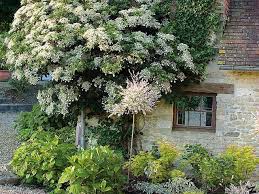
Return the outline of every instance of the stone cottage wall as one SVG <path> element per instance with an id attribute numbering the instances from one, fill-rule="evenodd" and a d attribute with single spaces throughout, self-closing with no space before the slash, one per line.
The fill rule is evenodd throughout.
<path id="1" fill-rule="evenodd" d="M 157 106 L 153 112 L 145 117 L 145 123 L 142 117 L 139 121 L 139 127 L 144 127 L 142 131 L 143 132 L 142 143 L 144 149 L 150 149 L 155 142 L 160 139 L 163 139 L 173 143 L 180 147 L 184 146 L 186 144 L 193 144 L 198 143 L 203 145 L 215 153 L 222 151 L 229 145 L 233 144 L 242 145 L 251 145 L 256 147 L 259 156 L 259 77 L 259 73 L 253 72 L 235 72 L 219 71 L 218 66 L 214 63 L 209 65 L 208 79 L 204 82 L 213 83 L 225 83 L 234 84 L 235 88 L 234 94 L 218 94 L 216 98 L 217 103 L 216 120 L 216 132 L 201 131 L 192 129 L 181 131 L 174 130 L 172 126 L 173 122 L 173 112 L 172 105 L 161 101 Z"/>

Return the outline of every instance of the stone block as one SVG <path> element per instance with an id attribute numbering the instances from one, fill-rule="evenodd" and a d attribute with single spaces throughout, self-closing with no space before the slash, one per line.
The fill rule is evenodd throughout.
<path id="1" fill-rule="evenodd" d="M 239 137 L 240 133 L 238 132 L 229 132 L 224 134 L 226 135 L 224 136 L 231 137 Z"/>

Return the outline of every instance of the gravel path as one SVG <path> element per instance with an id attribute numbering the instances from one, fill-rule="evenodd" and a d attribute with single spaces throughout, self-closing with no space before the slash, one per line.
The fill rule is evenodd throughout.
<path id="1" fill-rule="evenodd" d="M 13 153 L 18 146 L 19 144 L 17 140 L 17 133 L 15 129 L 13 127 L 14 122 L 18 115 L 18 113 L 0 113 L 0 165 L 7 165 L 10 161 L 12 157 Z"/>
<path id="2" fill-rule="evenodd" d="M 15 129 L 13 127 L 14 122 L 17 117 L 19 113 L 0 113 L 0 181 L 7 178 L 16 178 L 8 169 L 7 167 L 12 157 L 13 153 L 15 150 L 19 145 L 19 143 L 17 139 L 17 133 Z M 47 194 L 43 190 L 30 188 L 25 186 L 0 185 L 0 194 Z"/>
<path id="3" fill-rule="evenodd" d="M 3 194 L 46 194 L 46 192 L 42 191 L 44 190 L 30 188 L 22 186 L 11 186 L 7 185 L 3 186 L 0 185 L 0 193 Z"/>

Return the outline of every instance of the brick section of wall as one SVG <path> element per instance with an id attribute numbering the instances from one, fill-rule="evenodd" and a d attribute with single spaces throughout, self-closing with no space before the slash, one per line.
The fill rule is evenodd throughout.
<path id="1" fill-rule="evenodd" d="M 230 20 L 227 23 L 222 41 L 221 41 L 219 53 L 220 56 L 218 64 L 220 65 L 247 66 L 259 66 L 259 4 L 257 0 L 231 0 L 230 7 L 229 16 Z"/>
<path id="2" fill-rule="evenodd" d="M 224 0 L 224 16 L 227 17 L 229 12 L 230 4 L 230 0 Z"/>
<path id="3" fill-rule="evenodd" d="M 219 9 L 219 13 L 221 14 L 221 18 L 223 23 L 223 28 L 225 25 L 227 20 L 228 20 L 230 5 L 230 0 L 217 0 L 218 5 Z"/>

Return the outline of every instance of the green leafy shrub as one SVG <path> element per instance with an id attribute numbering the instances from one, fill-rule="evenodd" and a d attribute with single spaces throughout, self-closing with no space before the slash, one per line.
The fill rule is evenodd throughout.
<path id="1" fill-rule="evenodd" d="M 173 145 L 163 141 L 159 141 L 161 142 L 158 142 L 158 150 L 160 154 L 160 156 L 159 160 L 163 165 L 170 166 L 177 158 L 179 156 L 179 152 Z"/>
<path id="2" fill-rule="evenodd" d="M 206 158 L 210 158 L 211 155 L 209 154 L 208 150 L 206 150 L 203 146 L 199 144 L 195 144 L 193 145 L 187 144 L 185 147 L 185 153 L 183 154 L 183 158 L 188 160 L 193 167 L 196 168 L 198 167 L 202 160 Z"/>
<path id="3" fill-rule="evenodd" d="M 166 30 L 172 30 L 179 40 L 187 44 L 192 48 L 192 52 L 194 55 L 194 61 L 198 63 L 201 71 L 205 66 L 211 59 L 214 55 L 216 50 L 213 46 L 215 43 L 215 39 L 212 38 L 220 29 L 220 16 L 218 12 L 218 5 L 216 0 L 186 0 L 184 1 L 180 0 L 176 0 L 176 10 L 174 21 L 173 19 L 171 28 L 168 27 Z"/>
<path id="4" fill-rule="evenodd" d="M 201 161 L 206 158 L 209 159 L 211 155 L 209 153 L 203 146 L 199 144 L 195 144 L 193 145 L 187 144 L 185 147 L 185 151 L 182 156 L 182 157 L 184 160 L 182 161 L 183 165 L 183 168 L 185 168 L 188 164 L 192 166 L 191 171 L 192 174 L 198 182 L 201 180 L 200 165 Z M 185 161 L 186 159 L 187 163 Z"/>
<path id="5" fill-rule="evenodd" d="M 74 144 L 75 140 L 75 131 L 76 131 L 75 127 L 67 126 L 59 129 L 55 129 L 57 130 L 53 131 L 53 135 L 54 134 L 59 137 L 59 138 L 62 142 L 67 143 Z"/>
<path id="6" fill-rule="evenodd" d="M 42 131 L 38 131 L 40 132 L 35 132 L 29 140 L 25 142 L 15 151 L 11 164 L 13 170 L 17 175 L 23 179 L 25 183 L 31 183 L 42 184 L 51 188 L 55 187 L 59 177 L 64 169 L 68 166 L 69 162 L 68 157 L 72 156 L 75 152 L 75 146 L 70 144 L 61 143 L 58 137 L 48 132 Z"/>
<path id="7" fill-rule="evenodd" d="M 238 184 L 242 181 L 247 181 L 252 175 L 255 172 L 258 161 L 253 148 L 249 146 L 240 147 L 236 146 L 230 146 L 220 155 L 208 158 L 204 158 L 199 165 L 200 169 L 201 179 L 201 183 L 207 188 L 211 190 L 222 187 L 226 187 L 232 184 Z"/>
<path id="8" fill-rule="evenodd" d="M 55 130 L 70 126 L 75 126 L 75 118 L 65 118 L 58 116 L 49 116 L 44 112 L 41 109 L 39 105 L 34 105 L 32 111 L 30 112 L 24 112 L 20 114 L 16 122 L 15 127 L 19 134 L 19 136 L 20 140 L 25 141 L 29 139 L 33 133 L 39 129 L 41 129 L 49 131 L 55 131 Z"/>
<path id="9" fill-rule="evenodd" d="M 228 147 L 224 153 L 223 152 L 222 156 L 231 158 L 234 160 L 233 179 L 235 183 L 239 183 L 241 181 L 247 181 L 250 177 L 251 179 L 252 174 L 255 172 L 257 164 L 259 163 L 257 156 L 255 155 L 255 151 L 253 147 L 249 146 L 240 147 L 236 146 L 233 145 L 233 146 Z"/>
<path id="10" fill-rule="evenodd" d="M 100 147 L 91 148 L 81 152 L 70 158 L 70 166 L 65 169 L 61 176 L 59 180 L 59 187 L 56 191 L 56 193 L 63 193 L 63 192 L 75 194 L 87 193 L 91 194 L 100 193 L 120 193 L 121 188 L 124 182 L 125 178 L 122 172 L 123 157 L 107 147 L 100 146 Z M 67 186 L 67 189 L 63 188 Z"/>
<path id="11" fill-rule="evenodd" d="M 124 143 L 127 142 L 128 136 L 129 138 L 130 133 L 127 134 L 127 130 L 125 133 L 125 124 L 127 121 L 123 118 L 121 118 L 116 121 L 115 121 L 111 119 L 107 119 L 100 121 L 101 122 L 97 121 L 98 122 L 96 126 L 87 126 L 88 130 L 89 130 L 92 137 L 97 139 L 97 144 L 100 145 L 104 146 L 108 145 L 111 148 L 115 150 L 122 151 L 126 156 L 126 152 L 124 147 Z"/>
<path id="12" fill-rule="evenodd" d="M 145 170 L 145 174 L 147 177 L 147 178 L 151 180 L 151 181 L 156 183 L 165 181 L 169 179 L 169 175 L 168 171 L 167 166 L 162 163 L 162 162 L 158 160 L 154 160 L 153 162 L 149 163 L 146 169 Z"/>
<path id="13" fill-rule="evenodd" d="M 215 190 L 219 188 L 224 187 L 227 185 L 231 184 L 233 182 L 233 178 L 234 172 L 233 173 L 234 166 L 234 162 L 232 158 L 228 157 L 224 157 L 218 156 L 219 157 L 214 157 L 206 158 L 202 160 L 199 166 L 200 168 L 200 175 L 201 173 L 200 184 L 205 188 L 211 190 Z"/>
<path id="14" fill-rule="evenodd" d="M 207 150 L 200 145 L 187 145 L 186 150 L 183 156 L 188 162 L 192 167 L 193 177 L 198 184 L 209 190 L 215 190 L 229 186 L 231 184 L 239 184 L 240 181 L 245 181 L 249 179 L 252 175 L 256 168 L 258 161 L 254 152 L 254 148 L 246 146 L 244 147 L 231 146 L 227 148 L 225 152 L 216 156 L 212 156 Z"/>
<path id="15" fill-rule="evenodd" d="M 179 152 L 175 147 L 170 144 L 166 142 L 158 142 L 158 145 L 156 150 L 152 150 L 151 152 L 141 152 L 135 156 L 129 161 L 125 164 L 125 168 L 129 169 L 129 170 L 134 176 L 139 177 L 145 177 L 153 182 L 162 182 L 168 180 L 172 174 L 172 171 L 174 167 L 174 163 L 178 157 L 179 156 Z"/>
<path id="16" fill-rule="evenodd" d="M 10 79 L 9 82 L 9 83 L 16 92 L 20 95 L 25 92 L 29 89 L 30 85 L 25 79 L 18 80 L 13 78 L 14 79 Z"/>
<path id="17" fill-rule="evenodd" d="M 212 156 L 205 148 L 198 144 L 194 145 L 186 145 L 185 147 L 186 149 L 184 155 L 183 153 L 183 158 L 186 159 L 191 166 L 192 167 L 191 171 L 194 179 L 199 185 L 206 189 L 211 190 L 215 190 L 219 188 L 220 187 L 224 187 L 224 185 L 228 185 L 233 182 L 232 181 L 232 177 L 233 173 L 234 163 L 231 157 L 216 156 Z"/>

